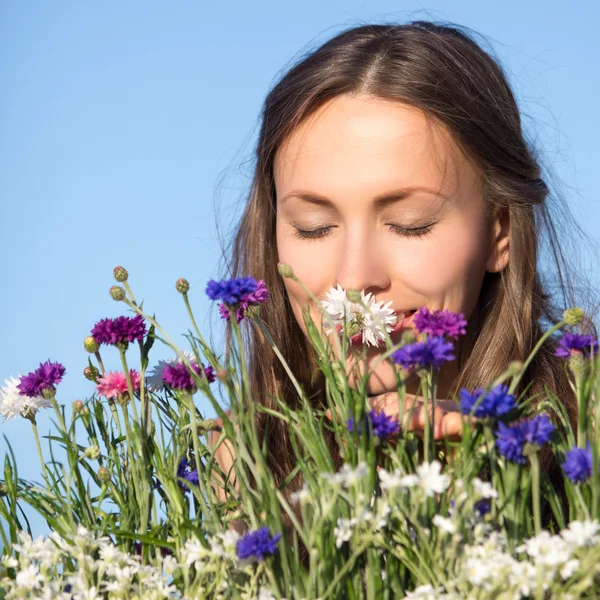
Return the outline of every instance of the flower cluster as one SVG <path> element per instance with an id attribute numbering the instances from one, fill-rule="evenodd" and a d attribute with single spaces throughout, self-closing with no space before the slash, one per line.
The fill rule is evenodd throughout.
<path id="1" fill-rule="evenodd" d="M 49 361 L 43 363 L 34 371 L 20 378 L 20 382 L 17 387 L 22 395 L 32 398 L 42 395 L 47 395 L 50 391 L 50 397 L 54 395 L 56 384 L 60 383 L 65 373 L 65 367 L 59 363 L 52 363 Z"/>
<path id="2" fill-rule="evenodd" d="M 555 356 L 563 358 L 568 358 L 574 354 L 583 354 L 585 350 L 590 354 L 595 355 L 598 351 L 598 342 L 593 336 L 566 332 L 564 333 L 559 342 L 559 346 L 555 351 Z"/>
<path id="3" fill-rule="evenodd" d="M 386 439 L 399 432 L 399 423 L 391 416 L 382 411 L 378 412 L 374 410 L 370 410 L 364 422 L 355 423 L 355 419 L 351 416 L 346 423 L 348 431 L 352 432 L 356 429 L 359 434 L 363 434 L 363 424 L 365 424 L 366 436 L 372 432 L 375 436 L 381 439 Z"/>
<path id="4" fill-rule="evenodd" d="M 264 526 L 257 530 L 249 532 L 238 540 L 236 549 L 239 559 L 254 559 L 260 561 L 264 560 L 265 556 L 275 554 L 277 550 L 276 544 L 282 535 L 279 533 L 272 535 L 268 527 Z"/>
<path id="5" fill-rule="evenodd" d="M 180 390 L 190 392 L 196 392 L 196 386 L 193 378 L 186 365 L 181 362 L 174 362 L 176 363 L 167 364 L 164 368 L 161 376 L 164 383 L 174 390 Z M 214 369 L 210 366 L 203 366 L 207 380 L 210 384 L 215 380 Z M 202 371 L 199 365 L 194 361 L 190 364 L 195 373 L 201 377 L 203 377 Z"/>
<path id="6" fill-rule="evenodd" d="M 455 356 L 451 353 L 454 349 L 453 343 L 445 340 L 441 337 L 434 336 L 426 338 L 426 340 L 405 345 L 397 350 L 392 355 L 392 360 L 406 369 L 422 369 L 432 367 L 438 369 L 446 362 L 454 360 Z"/>
<path id="7" fill-rule="evenodd" d="M 497 418 L 508 413 L 516 407 L 515 395 L 508 393 L 508 386 L 501 384 L 487 391 L 483 388 L 477 388 L 471 393 L 464 388 L 460 390 L 460 400 L 461 410 L 463 414 L 469 414 L 473 413 L 477 418 Z"/>
<path id="8" fill-rule="evenodd" d="M 126 376 L 124 372 L 120 371 L 115 372 L 110 371 L 98 378 L 96 388 L 98 394 L 108 399 L 123 399 L 128 398 L 128 385 Z M 130 369 L 130 378 L 134 392 L 139 392 L 141 384 L 141 377 L 139 373 L 133 369 Z"/>
<path id="9" fill-rule="evenodd" d="M 541 446 L 549 442 L 554 431 L 555 427 L 547 416 L 543 415 L 539 415 L 531 419 L 517 422 L 508 426 L 501 422 L 498 423 L 498 428 L 495 433 L 496 441 L 496 445 L 500 453 L 510 461 L 520 464 L 526 464 L 526 458 L 523 452 L 526 444 Z"/>
<path id="10" fill-rule="evenodd" d="M 144 320 L 139 314 L 133 317 L 121 316 L 114 318 L 105 318 L 96 323 L 92 329 L 91 334 L 97 344 L 112 345 L 120 345 L 125 346 L 129 343 L 135 341 L 142 342 L 146 332 L 146 328 Z"/>
<path id="11" fill-rule="evenodd" d="M 413 323 L 417 332 L 439 337 L 446 336 L 456 338 L 466 333 L 467 321 L 462 313 L 454 313 L 447 309 L 431 311 L 426 307 L 420 307 L 415 314 L 413 318 Z"/>
<path id="12" fill-rule="evenodd" d="M 258 281 L 252 277 L 242 277 L 223 280 L 218 282 L 214 280 L 209 281 L 206 288 L 206 294 L 213 300 L 221 300 L 218 306 L 220 314 L 223 319 L 229 320 L 230 316 L 229 308 L 235 309 L 236 319 L 238 323 L 245 317 L 251 307 L 256 307 L 266 302 L 271 297 L 263 279 Z"/>
<path id="13" fill-rule="evenodd" d="M 378 346 L 385 341 L 385 333 L 390 333 L 397 320 L 395 313 L 391 306 L 392 302 L 377 302 L 372 293 L 365 294 L 364 290 L 360 292 L 360 302 L 355 302 L 348 299 L 346 291 L 338 283 L 337 287 L 332 287 L 327 293 L 322 303 L 323 308 L 328 318 L 336 328 L 331 328 L 328 323 L 327 333 L 343 331 L 344 320 L 346 324 L 346 332 L 352 336 L 352 342 L 361 339 L 363 344 Z"/>
<path id="14" fill-rule="evenodd" d="M 21 394 L 19 388 L 20 377 L 19 379 L 12 377 L 5 380 L 5 386 L 0 389 L 0 414 L 4 417 L 4 421 L 14 417 L 20 416 L 30 419 L 34 419 L 38 409 L 51 407 L 51 401 L 40 395 L 32 397 Z"/>

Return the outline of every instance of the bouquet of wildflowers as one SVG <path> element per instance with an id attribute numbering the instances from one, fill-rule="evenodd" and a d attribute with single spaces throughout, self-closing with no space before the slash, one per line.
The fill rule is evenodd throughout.
<path id="1" fill-rule="evenodd" d="M 28 418 L 42 464 L 39 482 L 21 480 L 13 451 L 6 454 L 0 490 L 0 529 L 4 550 L 0 563 L 0 597 L 82 599 L 111 598 L 237 598 L 241 599 L 424 598 L 597 598 L 600 594 L 600 455 L 597 340 L 575 331 L 584 314 L 578 309 L 566 310 L 562 321 L 547 331 L 525 363 L 516 364 L 485 388 L 461 390 L 457 402 L 465 418 L 461 441 L 436 441 L 433 434 L 438 370 L 453 358 L 455 340 L 466 332 L 463 315 L 420 308 L 412 318 L 420 340 L 406 335 L 398 345 L 389 336 L 396 319 L 390 306 L 363 292 L 333 288 L 322 303 L 312 297 L 324 318 L 317 324 L 305 313 L 306 329 L 326 384 L 323 410 L 315 407 L 274 344 L 299 398 L 293 409 L 279 397 L 276 410 L 265 408 L 253 398 L 241 327 L 256 327 L 268 342 L 272 339 L 260 315 L 269 309 L 269 290 L 253 277 L 209 282 L 205 293 L 216 302 L 229 331 L 223 355 L 209 347 L 197 326 L 188 298 L 189 284 L 181 278 L 176 284 L 190 318 L 189 349 L 181 349 L 134 298 L 125 269 L 117 266 L 111 296 L 129 309 L 133 315 L 99 320 L 83 343 L 90 357 L 84 375 L 96 388 L 87 402 L 75 401 L 69 420 L 59 399 L 64 366 L 48 360 L 26 376 L 8 378 L 0 392 L 0 413 L 6 418 Z M 534 410 L 526 393 L 515 397 L 519 382 L 532 357 L 549 336 L 561 334 L 557 355 L 564 358 L 578 402 L 578 423 L 574 431 L 560 400 L 548 392 Z M 286 496 L 268 468 L 256 424 L 259 410 L 287 423 L 304 487 Z M 399 420 L 371 407 L 365 390 L 368 371 L 358 375 L 358 385 L 350 385 L 345 360 L 351 353 L 360 364 L 369 345 L 387 345 L 380 358 L 396 366 Z M 413 406 L 407 402 L 403 374 L 406 370 L 418 373 L 427 418 L 422 440 L 406 429 Z M 48 437 L 51 458 L 45 457 L 36 425 L 37 411 L 47 409 L 56 414 L 56 431 Z M 540 466 L 541 450 L 553 452 L 562 469 L 562 489 L 556 489 Z M 52 533 L 33 540 L 22 508 L 26 506 L 42 515 Z M 214 455 L 223 443 L 234 449 L 233 473 L 225 473 Z M 170 346 L 174 357 L 151 366 L 150 352 L 157 341 Z M 198 394 L 207 397 L 221 421 L 207 419 L 195 405 Z M 338 469 L 325 440 L 325 431 L 336 436 L 343 463 Z M 122 369 L 106 372 L 102 358 L 104 352 L 118 353 Z M 280 273 L 301 283 L 290 268 L 281 264 Z"/>

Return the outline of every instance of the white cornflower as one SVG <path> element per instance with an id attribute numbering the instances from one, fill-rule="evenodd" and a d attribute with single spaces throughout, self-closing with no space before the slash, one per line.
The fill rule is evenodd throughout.
<path id="1" fill-rule="evenodd" d="M 562 531 L 560 534 L 565 541 L 572 546 L 576 547 L 591 546 L 597 544 L 600 540 L 597 534 L 600 528 L 600 524 L 595 520 L 587 520 L 583 521 L 573 521 L 569 524 L 569 528 Z"/>
<path id="2" fill-rule="evenodd" d="M 341 485 L 346 488 L 358 482 L 367 474 L 368 470 L 366 463 L 362 460 L 357 466 L 355 470 L 347 463 L 343 465 L 339 472 L 333 474 L 329 473 L 321 473 L 321 477 L 333 485 Z"/>
<path id="3" fill-rule="evenodd" d="M 299 503 L 301 504 L 308 500 L 310 496 L 310 492 L 306 483 L 305 482 L 301 489 L 291 493 L 290 497 L 293 503 Z"/>
<path id="4" fill-rule="evenodd" d="M 580 565 L 580 561 L 576 559 L 570 559 L 561 567 L 560 572 L 561 577 L 565 580 L 571 578 L 578 570 Z"/>
<path id="5" fill-rule="evenodd" d="M 354 518 L 348 519 L 338 518 L 337 525 L 334 529 L 334 534 L 336 538 L 336 547 L 339 548 L 346 542 L 351 538 L 354 528 L 358 521 Z"/>
<path id="6" fill-rule="evenodd" d="M 392 301 L 378 303 L 372 293 L 365 294 L 364 289 L 360 293 L 362 302 L 351 302 L 347 297 L 346 292 L 338 283 L 337 288 L 332 287 L 327 293 L 322 305 L 334 325 L 343 325 L 345 317 L 346 326 L 362 334 L 362 343 L 377 346 L 385 340 L 384 329 L 389 335 L 397 321 L 396 313 L 391 307 Z M 336 330 L 328 327 L 327 334 Z"/>
<path id="7" fill-rule="evenodd" d="M 449 476 L 445 474 L 441 474 L 441 469 L 442 465 L 439 461 L 435 460 L 430 463 L 423 463 L 417 467 L 417 474 L 419 478 L 418 484 L 422 489 L 427 497 L 431 497 L 436 493 L 442 493 L 448 488 L 450 481 Z"/>
<path id="8" fill-rule="evenodd" d="M 533 560 L 536 565 L 554 568 L 567 562 L 571 557 L 571 546 L 560 537 L 551 535 L 548 531 L 544 530 L 532 538 L 525 540 L 523 544 L 515 549 L 518 552 L 526 551 Z"/>
<path id="9" fill-rule="evenodd" d="M 5 379 L 5 386 L 0 389 L 0 413 L 4 418 L 4 422 L 13 417 L 22 416 L 28 418 L 35 415 L 39 409 L 53 406 L 50 401 L 41 396 L 29 397 L 21 394 L 17 386 L 20 382 L 20 375 L 18 378 L 12 377 L 9 379 Z"/>
<path id="10" fill-rule="evenodd" d="M 145 382 L 148 389 L 157 392 L 162 391 L 165 387 L 162 378 L 163 371 L 168 366 L 178 362 L 181 363 L 183 362 L 178 356 L 167 360 L 159 360 L 158 364 L 150 371 L 145 375 Z M 187 358 L 190 363 L 196 361 L 196 356 L 187 350 L 182 350 L 182 354 Z"/>
<path id="11" fill-rule="evenodd" d="M 456 525 L 451 519 L 443 517 L 437 513 L 432 520 L 433 524 L 437 527 L 442 531 L 449 534 L 454 534 L 456 531 Z"/>
<path id="12" fill-rule="evenodd" d="M 405 489 L 413 487 L 419 483 L 419 478 L 416 474 L 403 475 L 401 471 L 397 468 L 392 474 L 382 468 L 378 472 L 381 487 L 384 491 L 398 489 Z"/>
<path id="13" fill-rule="evenodd" d="M 499 493 L 494 489 L 490 483 L 482 481 L 482 480 L 476 477 L 472 481 L 473 486 L 476 493 L 482 498 L 486 499 L 497 498 Z"/>

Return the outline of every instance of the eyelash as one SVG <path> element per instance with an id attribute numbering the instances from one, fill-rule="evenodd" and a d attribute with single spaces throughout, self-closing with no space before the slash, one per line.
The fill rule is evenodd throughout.
<path id="1" fill-rule="evenodd" d="M 389 227 L 396 233 L 404 237 L 415 237 L 419 238 L 425 236 L 431 232 L 435 222 L 424 226 L 413 228 L 406 228 L 393 224 L 388 224 Z M 296 231 L 294 235 L 298 238 L 303 239 L 317 239 L 325 237 L 334 226 L 330 226 L 311 230 L 303 230 L 295 226 Z"/>

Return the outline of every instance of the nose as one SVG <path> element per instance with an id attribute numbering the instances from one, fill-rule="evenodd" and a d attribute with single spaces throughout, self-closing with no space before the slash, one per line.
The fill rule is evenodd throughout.
<path id="1" fill-rule="evenodd" d="M 338 266 L 335 285 L 339 284 L 345 289 L 364 290 L 366 294 L 372 291 L 375 295 L 377 291 L 388 288 L 392 282 L 388 268 L 388 258 L 378 242 L 376 234 L 372 235 L 365 231 L 352 233 L 348 232 L 338 258 Z"/>

